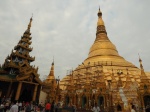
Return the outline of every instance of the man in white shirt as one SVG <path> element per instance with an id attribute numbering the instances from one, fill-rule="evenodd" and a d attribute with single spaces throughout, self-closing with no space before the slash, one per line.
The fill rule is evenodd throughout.
<path id="1" fill-rule="evenodd" d="M 97 105 L 96 103 L 92 110 L 94 112 L 100 112 L 100 109 Z"/>
<path id="2" fill-rule="evenodd" d="M 20 112 L 22 109 L 22 102 L 19 102 L 18 106 L 20 107 L 18 108 Z"/>
<path id="3" fill-rule="evenodd" d="M 10 107 L 10 112 L 18 112 L 18 106 L 14 100 L 14 104 L 13 102 L 11 109 Z"/>

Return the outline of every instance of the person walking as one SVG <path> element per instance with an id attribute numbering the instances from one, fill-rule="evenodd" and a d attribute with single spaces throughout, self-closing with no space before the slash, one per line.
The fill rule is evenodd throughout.
<path id="1" fill-rule="evenodd" d="M 25 112 L 31 112 L 31 106 L 29 102 L 27 102 L 25 108 Z"/>
<path id="2" fill-rule="evenodd" d="M 50 112 L 54 112 L 54 103 L 55 105 L 54 100 L 51 105 L 51 107 Z"/>
<path id="3" fill-rule="evenodd" d="M 15 100 L 12 104 L 11 109 L 10 107 L 10 112 L 18 112 L 18 104 L 17 106 L 16 102 Z"/>
<path id="4" fill-rule="evenodd" d="M 45 112 L 50 112 L 51 106 L 51 105 L 48 101 L 45 107 Z"/>
<path id="5" fill-rule="evenodd" d="M 19 102 L 18 107 L 19 105 L 19 111 L 22 111 L 22 102 Z"/>

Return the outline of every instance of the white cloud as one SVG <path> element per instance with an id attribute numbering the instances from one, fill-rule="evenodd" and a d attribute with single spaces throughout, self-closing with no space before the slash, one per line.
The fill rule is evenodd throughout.
<path id="1" fill-rule="evenodd" d="M 7 55 L 11 53 L 11 51 L 18 42 L 20 38 L 26 29 L 28 24 L 29 20 L 33 12 L 33 20 L 31 32 L 32 32 L 32 42 L 31 46 L 33 49 L 31 55 L 36 57 L 34 64 L 39 67 L 39 72 L 41 76 L 48 75 L 50 70 L 51 64 L 53 60 L 53 55 L 55 58 L 55 75 L 61 77 L 61 78 L 65 76 L 68 69 L 76 68 L 80 64 L 87 58 L 89 50 L 94 41 L 95 37 L 97 18 L 97 13 L 99 4 L 103 13 L 103 17 L 108 35 L 110 39 L 116 46 L 120 55 L 137 66 L 139 66 L 138 59 L 138 53 L 140 53 L 143 63 L 145 70 L 150 71 L 149 64 L 150 59 L 149 58 L 150 54 L 149 50 L 150 36 L 149 28 L 150 24 L 149 20 L 150 20 L 149 6 L 150 2 L 148 0 L 142 1 L 138 0 L 125 0 L 127 1 L 121 0 L 84 0 L 80 1 L 74 0 L 34 0 L 28 0 L 22 1 L 16 0 L 12 1 L 8 0 L 6 1 L 1 1 L 0 8 L 0 54 L 0 62 L 2 65 Z"/>

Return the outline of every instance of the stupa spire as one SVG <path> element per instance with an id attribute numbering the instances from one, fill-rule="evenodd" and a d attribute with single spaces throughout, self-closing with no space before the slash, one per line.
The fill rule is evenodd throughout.
<path id="1" fill-rule="evenodd" d="M 28 25 L 28 29 L 30 29 L 31 28 L 32 18 L 31 16 L 30 21 Z"/>
<path id="2" fill-rule="evenodd" d="M 148 77 L 147 77 L 143 67 L 142 60 L 140 57 L 140 54 L 139 56 L 139 60 L 140 64 L 141 74 L 140 78 L 141 80 L 140 85 L 140 89 L 144 90 L 142 89 L 146 90 L 148 90 L 146 89 L 150 87 L 150 86 Z"/>
<path id="3" fill-rule="evenodd" d="M 26 29 L 25 33 L 30 33 L 30 30 L 33 18 L 32 20 L 33 15 L 30 19 L 30 21 L 28 25 L 27 30 Z"/>
<path id="4" fill-rule="evenodd" d="M 50 76 L 54 76 L 54 60 L 52 63 L 51 69 L 49 75 Z"/>
<path id="5" fill-rule="evenodd" d="M 100 8 L 99 6 L 99 10 L 97 14 L 98 16 L 97 28 L 97 32 L 96 35 L 101 34 L 99 33 L 103 33 L 107 34 L 105 27 L 104 21 L 103 21 L 102 17 L 102 13 L 100 9 Z"/>
<path id="6" fill-rule="evenodd" d="M 141 70 L 144 70 L 143 67 L 142 61 L 139 54 L 137 55 L 139 55 L 139 59 L 140 65 Z"/>
<path id="7" fill-rule="evenodd" d="M 140 65 L 141 73 L 142 76 L 146 76 L 145 73 L 142 62 L 142 58 L 141 60 L 140 56 L 139 54 L 139 61 Z"/>
<path id="8" fill-rule="evenodd" d="M 52 65 L 54 65 L 54 57 L 53 55 L 53 60 Z"/>
<path id="9" fill-rule="evenodd" d="M 98 17 L 102 17 L 102 13 L 100 9 L 100 6 L 99 9 L 97 16 L 98 14 Z"/>

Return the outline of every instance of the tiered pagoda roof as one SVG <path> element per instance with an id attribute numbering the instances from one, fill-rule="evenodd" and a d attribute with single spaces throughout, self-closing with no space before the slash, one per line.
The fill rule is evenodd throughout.
<path id="1" fill-rule="evenodd" d="M 30 56 L 30 54 L 29 53 L 34 49 L 30 47 L 31 43 L 32 43 L 31 40 L 32 39 L 30 30 L 32 21 L 32 18 L 31 18 L 26 31 L 24 33 L 17 45 L 15 46 L 10 55 L 7 56 L 4 63 L 1 67 L 0 72 L 0 80 L 10 81 L 10 80 L 12 81 L 30 79 L 34 78 L 37 82 L 42 83 L 40 79 L 39 80 L 38 67 L 34 68 L 36 67 L 29 64 L 35 60 L 35 57 Z"/>

